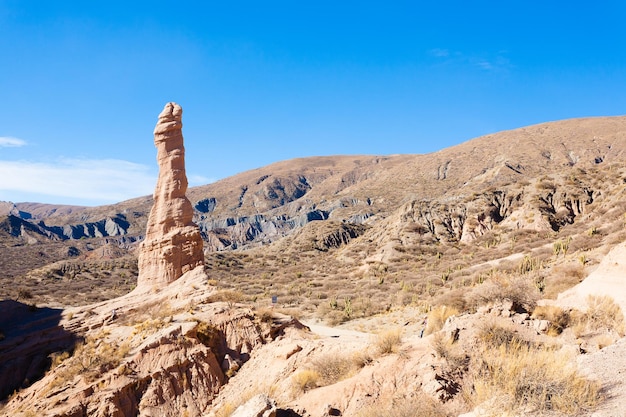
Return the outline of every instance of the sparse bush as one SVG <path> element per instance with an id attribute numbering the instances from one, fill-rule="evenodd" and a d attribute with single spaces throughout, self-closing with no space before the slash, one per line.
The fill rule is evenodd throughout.
<path id="1" fill-rule="evenodd" d="M 65 351 L 63 352 L 56 352 L 50 355 L 51 360 L 51 364 L 50 369 L 53 369 L 60 365 L 61 363 L 70 357 L 70 352 Z"/>
<path id="2" fill-rule="evenodd" d="M 451 355 L 451 351 L 452 341 L 448 338 L 442 333 L 438 333 L 433 336 L 433 338 L 431 342 L 431 346 L 434 350 L 438 357 L 442 358 L 447 360 Z"/>
<path id="3" fill-rule="evenodd" d="M 152 319 L 146 319 L 145 321 L 135 324 L 133 334 L 136 335 L 146 336 L 151 334 L 164 327 L 172 321 L 168 319 L 164 319 L 160 317 L 156 317 Z"/>
<path id="4" fill-rule="evenodd" d="M 582 281 L 585 275 L 584 264 L 580 263 L 575 264 L 571 264 L 554 268 L 550 274 L 545 279 L 545 287 L 543 293 L 543 297 L 549 299 L 557 299 L 558 294 L 576 285 Z"/>
<path id="5" fill-rule="evenodd" d="M 431 345 L 438 357 L 439 357 L 445 361 L 445 365 L 442 369 L 448 376 L 461 376 L 467 369 L 469 362 L 469 357 L 464 353 L 460 351 L 458 347 L 453 343 L 456 342 L 442 332 L 439 332 L 434 335 L 431 341 Z"/>
<path id="6" fill-rule="evenodd" d="M 296 391 L 300 393 L 306 392 L 319 386 L 319 382 L 321 378 L 318 372 L 310 369 L 306 369 L 297 372 L 292 376 L 293 386 Z"/>
<path id="7" fill-rule="evenodd" d="M 533 318 L 541 320 L 548 320 L 550 323 L 550 327 L 548 330 L 548 334 L 554 336 L 561 334 L 565 328 L 570 324 L 570 316 L 568 312 L 557 306 L 546 305 L 544 306 L 537 306 L 532 314 Z"/>
<path id="8" fill-rule="evenodd" d="M 482 305 L 486 305 L 507 300 L 513 301 L 513 310 L 520 312 L 528 312 L 533 311 L 539 298 L 540 294 L 537 288 L 533 283 L 532 278 L 525 276 L 516 276 L 496 275 L 481 285 L 475 287 L 473 291 L 467 295 L 468 304 L 476 308 Z"/>
<path id="9" fill-rule="evenodd" d="M 274 315 L 272 310 L 268 308 L 262 308 L 257 310 L 256 315 L 261 322 L 264 323 L 270 323 L 274 320 Z"/>
<path id="10" fill-rule="evenodd" d="M 478 334 L 478 339 L 481 343 L 481 344 L 489 349 L 494 349 L 504 345 L 507 346 L 513 343 L 522 344 L 526 342 L 522 341 L 510 326 L 505 326 L 498 324 L 494 321 L 487 321 L 481 325 Z"/>
<path id="11" fill-rule="evenodd" d="M 624 324 L 624 317 L 620 307 L 614 301 L 610 296 L 597 296 L 591 295 L 586 298 L 588 306 L 586 311 L 582 313 L 578 312 L 572 315 L 572 321 L 574 321 L 579 333 L 584 329 L 592 331 L 605 330 L 615 330 L 620 336 L 624 336 L 625 331 Z"/>
<path id="12" fill-rule="evenodd" d="M 452 316 L 459 314 L 458 310 L 452 307 L 444 306 L 438 306 L 430 311 L 428 315 L 427 324 L 425 334 L 431 334 L 440 330 L 441 330 L 447 319 Z"/>
<path id="13" fill-rule="evenodd" d="M 219 354 L 222 349 L 222 345 L 224 338 L 219 329 L 216 328 L 210 324 L 205 322 L 200 321 L 195 329 L 197 337 L 200 342 L 206 346 L 210 347 L 215 353 Z"/>
<path id="14" fill-rule="evenodd" d="M 130 350 L 130 344 L 126 342 L 119 344 L 111 343 L 106 340 L 104 331 L 96 335 L 88 337 L 84 342 L 77 344 L 72 355 L 66 354 L 62 354 L 55 357 L 53 361 L 59 369 L 57 372 L 57 378 L 50 384 L 50 388 L 58 386 L 70 381 L 77 375 L 81 375 L 88 380 L 92 380 L 106 372 L 117 367 Z"/>
<path id="15" fill-rule="evenodd" d="M 18 294 L 16 300 L 17 301 L 20 299 L 29 300 L 33 298 L 32 292 L 27 289 L 23 289 L 23 288 L 18 290 Z"/>
<path id="16" fill-rule="evenodd" d="M 418 416 L 439 417 L 447 417 L 452 415 L 445 411 L 441 403 L 435 401 L 423 393 L 416 398 L 402 398 L 384 402 L 364 408 L 358 413 L 357 417 L 414 417 Z"/>
<path id="17" fill-rule="evenodd" d="M 433 301 L 433 305 L 446 306 L 454 309 L 458 311 L 464 311 L 466 308 L 466 301 L 464 295 L 465 290 L 459 289 L 454 290 L 449 290 L 439 296 Z"/>
<path id="18" fill-rule="evenodd" d="M 245 296 L 242 292 L 234 290 L 222 290 L 212 294 L 205 300 L 209 303 L 218 302 L 226 302 L 231 309 L 235 304 L 243 302 L 245 300 Z"/>
<path id="19" fill-rule="evenodd" d="M 391 329 L 378 334 L 375 340 L 375 347 L 377 352 L 382 355 L 391 353 L 395 352 L 398 347 L 402 341 L 402 334 L 401 329 Z"/>
<path id="20" fill-rule="evenodd" d="M 569 415 L 576 415 L 581 412 L 590 410 L 598 403 L 600 396 L 598 383 L 587 380 L 576 373 L 571 364 L 571 359 L 565 355 L 545 348 L 538 349 L 521 343 L 511 343 L 507 345 L 502 345 L 497 349 L 485 349 L 480 359 L 480 363 L 470 391 L 466 396 L 474 405 L 489 404 L 502 415 L 519 412 L 534 414 L 553 411 Z"/>
<path id="21" fill-rule="evenodd" d="M 356 363 L 351 356 L 345 356 L 340 353 L 329 353 L 317 358 L 312 361 L 311 369 L 319 375 L 317 382 L 319 386 L 331 385 L 351 375 L 356 369 Z"/>
<path id="22" fill-rule="evenodd" d="M 374 359 L 370 353 L 369 349 L 356 350 L 352 355 L 352 360 L 357 368 L 362 368 L 372 363 Z"/>

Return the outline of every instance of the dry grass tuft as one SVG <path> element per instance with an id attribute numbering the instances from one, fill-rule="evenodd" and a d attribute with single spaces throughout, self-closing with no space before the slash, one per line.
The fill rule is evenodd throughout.
<path id="1" fill-rule="evenodd" d="M 387 354 L 394 353 L 402 342 L 402 333 L 401 329 L 391 329 L 378 334 L 375 340 L 374 345 L 377 352 L 382 355 Z"/>
<path id="2" fill-rule="evenodd" d="M 532 318 L 542 320 L 547 320 L 550 322 L 550 326 L 548 330 L 548 335 L 556 336 L 562 333 L 565 328 L 569 326 L 570 322 L 570 316 L 569 312 L 565 311 L 561 307 L 549 305 L 537 306 L 532 314 Z"/>
<path id="3" fill-rule="evenodd" d="M 515 343 L 520 344 L 527 343 L 521 339 L 513 329 L 511 325 L 502 325 L 498 324 L 494 321 L 487 321 L 481 325 L 477 336 L 482 345 L 490 349 L 498 348 L 501 346 L 508 346 Z"/>
<path id="4" fill-rule="evenodd" d="M 571 358 L 546 348 L 537 348 L 521 343 L 512 342 L 507 345 L 503 344 L 498 349 L 485 349 L 480 360 L 481 365 L 477 371 L 472 385 L 473 389 L 467 397 L 474 405 L 489 404 L 502 414 L 521 412 L 535 414 L 553 411 L 569 415 L 573 415 L 590 410 L 596 406 L 600 399 L 600 384 L 581 377 L 571 365 Z"/>
<path id="5" fill-rule="evenodd" d="M 222 345 L 224 338 L 220 330 L 208 323 L 200 321 L 195 329 L 197 337 L 200 342 L 206 346 L 210 347 L 215 353 L 220 353 L 222 350 Z"/>
<path id="6" fill-rule="evenodd" d="M 599 330 L 606 329 L 616 331 L 620 336 L 624 336 L 624 316 L 619 305 L 609 296 L 595 296 L 591 295 L 587 297 L 588 308 L 583 315 L 583 320 L 594 330 Z"/>
<path id="7" fill-rule="evenodd" d="M 533 277 L 528 275 L 518 276 L 510 276 L 501 274 L 495 276 L 481 285 L 477 286 L 467 297 L 468 304 L 477 309 L 479 306 L 502 302 L 507 299 L 513 302 L 513 310 L 520 312 L 528 312 L 533 311 L 540 296 L 540 292 L 533 281 Z"/>
<path id="8" fill-rule="evenodd" d="M 428 315 L 427 324 L 425 334 L 431 334 L 440 330 L 441 330 L 447 319 L 452 316 L 458 315 L 459 311 L 453 307 L 444 306 L 440 306 L 431 310 Z"/>
<path id="9" fill-rule="evenodd" d="M 72 355 L 61 354 L 53 359 L 59 369 L 57 373 L 57 378 L 49 385 L 48 390 L 62 385 L 72 380 L 78 375 L 82 375 L 86 380 L 91 381 L 106 372 L 117 367 L 126 356 L 130 350 L 130 344 L 126 342 L 119 344 L 111 343 L 106 340 L 106 334 L 102 332 L 96 335 L 88 337 L 84 342 L 77 344 Z"/>
<path id="10" fill-rule="evenodd" d="M 307 369 L 296 372 L 292 377 L 293 387 L 296 393 L 303 393 L 315 388 L 319 387 L 321 377 L 318 372 L 310 369 Z"/>
<path id="11" fill-rule="evenodd" d="M 337 353 L 327 353 L 312 360 L 309 367 L 296 373 L 292 377 L 294 393 L 299 394 L 315 388 L 334 384 L 355 374 L 361 368 L 372 362 L 373 359 L 367 354 L 357 354 L 345 355 L 341 352 Z"/>
<path id="12" fill-rule="evenodd" d="M 331 385 L 339 381 L 350 377 L 356 371 L 357 365 L 352 356 L 346 356 L 336 353 L 334 354 L 328 353 L 313 360 L 311 367 L 313 371 L 319 374 L 318 385 L 321 386 Z"/>
<path id="13" fill-rule="evenodd" d="M 615 335 L 623 337 L 625 332 L 625 328 L 624 317 L 620 307 L 614 301 L 610 296 L 597 296 L 591 295 L 587 297 L 587 309 L 583 312 L 574 309 L 570 314 L 570 325 L 576 337 L 588 336 L 593 334 L 611 332 Z"/>
<path id="14" fill-rule="evenodd" d="M 442 405 L 423 393 L 416 398 L 403 398 L 382 402 L 379 404 L 364 408 L 358 413 L 357 417 L 414 417 L 418 416 L 439 417 L 447 417 L 451 415 L 445 411 Z"/>
<path id="15" fill-rule="evenodd" d="M 550 299 L 557 299 L 558 294 L 580 283 L 585 278 L 585 273 L 584 262 L 568 265 L 555 267 L 545 279 L 545 287 L 543 291 L 543 298 Z"/>
<path id="16" fill-rule="evenodd" d="M 206 303 L 222 302 L 226 302 L 231 309 L 235 304 L 243 302 L 245 300 L 245 296 L 242 292 L 234 290 L 222 290 L 212 294 L 207 298 Z"/>

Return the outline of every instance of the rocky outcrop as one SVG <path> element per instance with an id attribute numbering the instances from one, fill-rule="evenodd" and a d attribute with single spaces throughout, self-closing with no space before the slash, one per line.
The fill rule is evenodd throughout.
<path id="1" fill-rule="evenodd" d="M 154 203 L 148 219 L 145 239 L 141 245 L 138 258 L 139 266 L 138 287 L 157 285 L 165 285 L 174 281 L 186 272 L 204 264 L 203 251 L 203 244 L 199 229 L 193 222 L 193 207 L 185 195 L 188 185 L 185 169 L 184 149 L 182 131 L 182 108 L 174 103 L 168 103 L 160 115 L 154 131 L 154 141 L 157 148 L 157 159 L 159 167 L 159 175 L 154 194 Z"/>

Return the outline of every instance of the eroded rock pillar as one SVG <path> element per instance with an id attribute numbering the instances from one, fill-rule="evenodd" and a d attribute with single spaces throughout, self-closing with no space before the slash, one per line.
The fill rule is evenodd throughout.
<path id="1" fill-rule="evenodd" d="M 186 195 L 188 184 L 186 175 L 182 129 L 182 109 L 178 104 L 169 102 L 161 112 L 154 133 L 154 142 L 157 149 L 157 160 L 159 167 L 159 175 L 154 194 L 154 203 L 148 219 L 145 239 L 140 246 L 138 258 L 139 265 L 138 287 L 166 285 L 181 277 L 184 273 L 204 264 L 203 245 L 199 229 L 193 221 L 193 208 Z"/>

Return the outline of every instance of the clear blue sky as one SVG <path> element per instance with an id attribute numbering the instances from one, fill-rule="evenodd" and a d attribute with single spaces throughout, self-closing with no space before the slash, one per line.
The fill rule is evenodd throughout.
<path id="1" fill-rule="evenodd" d="M 552 120 L 589 116 L 626 114 L 626 2 L 620 1 L 444 1 L 440 2 L 242 1 L 48 1 L 0 0 L 0 200 L 97 205 L 152 193 L 157 173 L 152 133 L 159 112 L 168 100 L 182 104 L 188 175 L 194 186 L 281 160 L 314 155 L 428 153 L 489 133 Z"/>

